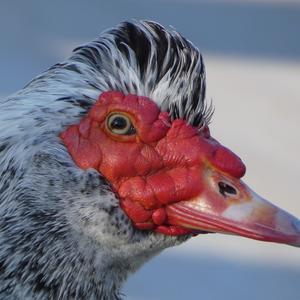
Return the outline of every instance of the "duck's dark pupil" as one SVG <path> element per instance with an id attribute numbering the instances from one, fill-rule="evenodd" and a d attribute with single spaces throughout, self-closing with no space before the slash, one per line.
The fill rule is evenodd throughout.
<path id="1" fill-rule="evenodd" d="M 127 124 L 127 120 L 125 118 L 119 117 L 115 117 L 117 118 L 114 118 L 110 125 L 112 127 L 110 128 L 117 129 L 122 129 L 126 128 Z"/>
<path id="2" fill-rule="evenodd" d="M 236 195 L 237 193 L 236 189 L 230 185 L 226 183 L 222 182 L 219 182 L 218 184 L 219 188 L 219 192 L 225 197 L 228 195 Z"/>

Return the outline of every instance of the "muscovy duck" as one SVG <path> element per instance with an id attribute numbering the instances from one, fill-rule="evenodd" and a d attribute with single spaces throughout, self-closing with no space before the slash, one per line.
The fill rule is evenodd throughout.
<path id="1" fill-rule="evenodd" d="M 177 32 L 150 21 L 125 22 L 105 32 L 92 42 L 76 48 L 70 58 L 55 65 L 34 79 L 21 90 L 0 102 L 0 299 L 120 299 L 120 288 L 126 278 L 148 260 L 166 248 L 182 243 L 193 236 L 211 232 L 230 233 L 261 240 L 300 245 L 300 221 L 259 197 L 239 179 L 245 174 L 245 166 L 238 157 L 211 137 L 208 126 L 212 112 L 205 99 L 205 72 L 203 60 L 197 48 Z"/>

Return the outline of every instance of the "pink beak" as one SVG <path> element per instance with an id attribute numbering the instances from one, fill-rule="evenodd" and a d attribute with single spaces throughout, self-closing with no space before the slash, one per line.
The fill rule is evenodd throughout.
<path id="1" fill-rule="evenodd" d="M 244 183 L 239 179 L 233 177 L 219 170 L 213 166 L 208 165 L 201 174 L 204 184 L 204 188 L 200 195 L 188 200 L 175 203 L 170 205 L 166 208 L 169 224 L 197 231 L 204 231 L 238 235 L 259 240 L 272 242 L 289 244 L 293 246 L 300 247 L 300 220 L 262 198 L 255 193 Z"/>

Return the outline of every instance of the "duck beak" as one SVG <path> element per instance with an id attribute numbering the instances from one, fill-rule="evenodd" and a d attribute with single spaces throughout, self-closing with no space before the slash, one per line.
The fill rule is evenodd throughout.
<path id="1" fill-rule="evenodd" d="M 201 194 L 192 199 L 175 203 L 167 206 L 166 210 L 169 224 L 179 226 L 190 230 L 199 231 L 213 232 L 238 235 L 258 240 L 288 244 L 293 246 L 300 247 L 300 220 L 288 213 L 272 204 L 258 195 L 239 179 L 231 176 L 211 166 L 207 165 L 201 175 L 203 182 L 203 188 Z"/>

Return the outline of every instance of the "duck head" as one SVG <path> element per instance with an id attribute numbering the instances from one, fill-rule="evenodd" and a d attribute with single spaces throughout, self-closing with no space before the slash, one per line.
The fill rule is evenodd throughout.
<path id="1" fill-rule="evenodd" d="M 247 169 L 239 157 L 211 137 L 208 126 L 204 126 L 200 128 L 190 125 L 182 118 L 171 120 L 167 112 L 162 112 L 156 104 L 149 98 L 132 94 L 125 95 L 119 91 L 103 92 L 94 106 L 79 124 L 70 126 L 60 135 L 77 165 L 83 169 L 93 168 L 103 175 L 111 185 L 124 211 L 137 229 L 158 232 L 167 235 L 181 235 L 213 232 L 239 235 L 254 239 L 300 246 L 300 221 L 288 213 L 259 196 L 246 185 L 241 179 Z"/>

